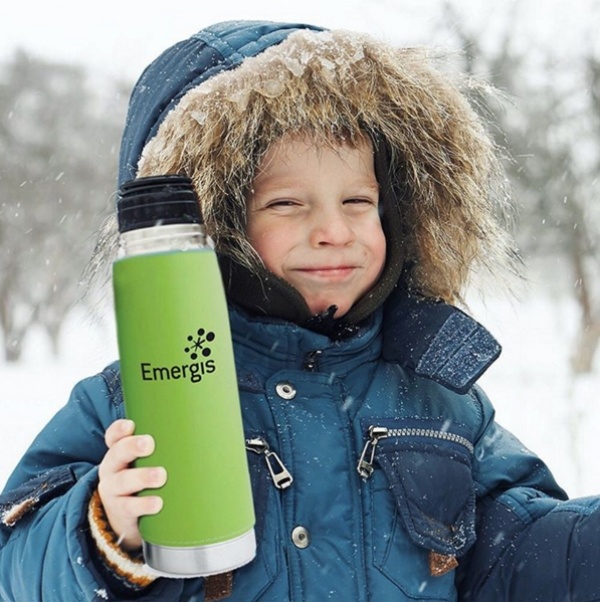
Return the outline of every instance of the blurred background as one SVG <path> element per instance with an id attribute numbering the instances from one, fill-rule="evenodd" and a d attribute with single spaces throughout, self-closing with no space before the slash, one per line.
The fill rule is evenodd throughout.
<path id="1" fill-rule="evenodd" d="M 286 2 L 267 0 L 256 3 L 225 1 L 212 8 L 203 3 L 174 0 L 157 12 L 144 1 L 85 3 L 59 0 L 42 6 L 16 5 L 0 22 L 0 488 L 35 434 L 64 402 L 76 381 L 101 369 L 116 357 L 110 295 L 99 290 L 86 294 L 85 272 L 100 224 L 113 209 L 119 141 L 130 89 L 144 67 L 168 46 L 217 21 L 243 18 L 294 21 L 368 32 L 397 45 L 431 45 L 445 55 L 446 68 L 466 72 L 495 86 L 500 95 L 473 94 L 473 100 L 486 119 L 497 142 L 507 150 L 506 169 L 519 210 L 514 229 L 524 260 L 524 281 L 516 283 L 512 293 L 494 290 L 485 298 L 473 291 L 468 308 L 504 345 L 503 356 L 481 381 L 496 406 L 499 420 L 546 460 L 570 495 L 600 493 L 600 477 L 594 461 L 600 451 L 600 370 L 598 348 L 600 340 L 600 181 L 600 78 L 600 0 L 501 0 L 487 5 L 476 0 L 351 0 Z"/>

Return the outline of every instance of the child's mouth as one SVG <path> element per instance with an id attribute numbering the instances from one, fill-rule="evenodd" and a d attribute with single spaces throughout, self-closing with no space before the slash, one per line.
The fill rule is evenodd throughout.
<path id="1" fill-rule="evenodd" d="M 354 273 L 356 266 L 332 266 L 330 267 L 324 267 L 304 268 L 297 270 L 301 273 L 310 277 L 333 280 L 342 280 L 347 278 Z"/>

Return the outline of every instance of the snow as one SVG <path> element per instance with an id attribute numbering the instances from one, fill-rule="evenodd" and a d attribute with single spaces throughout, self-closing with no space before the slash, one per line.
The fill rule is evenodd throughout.
<path id="1" fill-rule="evenodd" d="M 600 476 L 594 461 L 600 448 L 597 435 L 600 427 L 600 408 L 596 405 L 600 391 L 600 370 L 596 362 L 596 373 L 573 379 L 568 369 L 571 342 L 576 328 L 577 312 L 573 299 L 560 295 L 539 294 L 530 296 L 520 303 L 495 302 L 479 308 L 479 318 L 503 344 L 503 353 L 497 362 L 479 381 L 494 404 L 497 421 L 514 433 L 526 447 L 538 454 L 550 467 L 561 486 L 573 497 L 600 493 Z"/>
<path id="2" fill-rule="evenodd" d="M 0 362 L 0 389 L 2 393 L 2 404 L 0 412 L 0 444 L 2 451 L 0 455 L 0 489 L 4 486 L 6 479 L 35 436 L 61 406 L 65 404 L 73 387 L 79 380 L 98 372 L 117 357 L 113 324 L 103 325 L 91 319 L 82 311 L 78 311 L 67 321 L 61 343 L 61 357 L 51 358 L 49 344 L 41 332 L 34 332 L 26 339 L 24 360 L 15 365 Z"/>
<path id="3" fill-rule="evenodd" d="M 529 291 L 518 300 L 495 298 L 486 303 L 471 301 L 471 311 L 503 344 L 502 356 L 479 381 L 496 407 L 498 421 L 510 430 L 530 449 L 540 455 L 551 468 L 559 482 L 573 498 L 600 492 L 600 474 L 594 461 L 600 449 L 597 434 L 600 430 L 600 368 L 597 364 L 595 373 L 575 380 L 569 377 L 568 359 L 577 319 L 576 307 L 566 288 L 550 288 L 547 280 L 543 282 L 533 278 Z M 34 333 L 26 342 L 24 360 L 17 365 L 0 364 L 0 382 L 3 402 L 0 424 L 0 489 L 36 434 L 56 411 L 65 403 L 74 384 L 82 378 L 97 372 L 117 357 L 113 323 L 108 319 L 104 325 L 79 311 L 70 320 L 65 329 L 59 359 L 49 357 L 49 348 L 41 333 Z"/>

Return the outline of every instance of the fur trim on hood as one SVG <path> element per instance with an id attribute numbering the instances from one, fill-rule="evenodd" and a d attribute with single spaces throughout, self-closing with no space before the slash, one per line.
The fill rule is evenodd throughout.
<path id="1" fill-rule="evenodd" d="M 366 133 L 383 137 L 390 152 L 390 179 L 397 193 L 403 223 L 404 257 L 410 269 L 405 271 L 409 287 L 418 293 L 454 303 L 460 300 L 471 271 L 483 268 L 496 275 L 498 267 L 512 266 L 513 251 L 502 221 L 508 198 L 496 149 L 485 126 L 468 101 L 470 81 L 458 80 L 436 67 L 436 59 L 422 49 L 393 47 L 365 35 L 347 32 L 299 30 L 256 54 L 190 88 L 163 119 L 154 137 L 144 146 L 137 176 L 177 173 L 189 175 L 196 186 L 207 228 L 220 253 L 253 270 L 261 263 L 245 237 L 246 197 L 258 165 L 270 144 L 285 133 L 309 134 L 317 144 L 353 143 Z"/>
<path id="2" fill-rule="evenodd" d="M 337 31 L 316 32 L 300 31 L 229 71 L 222 72 L 187 93 L 161 124 L 157 135 L 145 146 L 138 174 L 184 173 L 194 179 L 206 223 L 219 251 L 250 267 L 258 261 L 245 236 L 246 195 L 260 160 L 272 142 L 286 132 L 310 133 L 318 144 L 334 144 L 348 137 L 352 141 L 364 131 L 380 132 L 392 150 L 391 173 L 396 189 L 409 191 L 401 211 L 405 222 L 406 260 L 413 263 L 411 286 L 423 294 L 453 302 L 460 297 L 471 268 L 478 263 L 493 270 L 497 261 L 503 262 L 509 250 L 503 228 L 498 223 L 495 202 L 503 200 L 502 179 L 494 148 L 482 122 L 447 74 L 437 71 L 423 49 L 396 49 L 363 35 Z"/>

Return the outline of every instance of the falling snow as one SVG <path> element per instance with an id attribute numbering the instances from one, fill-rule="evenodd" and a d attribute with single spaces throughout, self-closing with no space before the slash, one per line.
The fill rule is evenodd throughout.
<path id="1" fill-rule="evenodd" d="M 577 319 L 572 299 L 567 295 L 543 294 L 535 289 L 519 301 L 491 300 L 486 303 L 471 302 L 471 311 L 501 342 L 503 349 L 501 357 L 479 381 L 496 407 L 498 421 L 519 437 L 525 446 L 541 456 L 551 468 L 559 482 L 572 497 L 600 493 L 600 477 L 594 460 L 600 451 L 597 434 L 600 430 L 600 412 L 596 406 L 600 387 L 600 367 L 592 374 L 572 381 L 567 372 L 569 349 Z M 10 472 L 36 434 L 66 400 L 75 381 L 100 371 L 117 356 L 113 324 L 101 326 L 75 314 L 66 326 L 59 359 L 51 359 L 47 340 L 34 332 L 26 342 L 24 360 L 16 366 L 0 363 L 0 372 L 5 408 L 0 425 L 0 440 L 3 444 L 3 452 L 0 456 L 0 488 L 5 484 Z M 348 398 L 342 404 L 347 408 L 354 401 Z M 532 282 L 541 280 L 532 276 Z"/>

